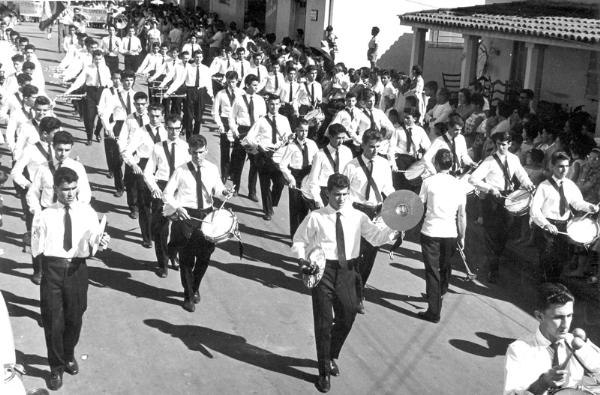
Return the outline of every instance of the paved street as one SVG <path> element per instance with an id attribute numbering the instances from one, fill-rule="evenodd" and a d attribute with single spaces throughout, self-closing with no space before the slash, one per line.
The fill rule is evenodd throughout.
<path id="1" fill-rule="evenodd" d="M 167 279 L 156 277 L 153 249 L 142 249 L 137 220 L 129 219 L 124 198 L 113 198 L 112 180 L 107 178 L 103 145 L 95 142 L 91 147 L 84 146 L 85 136 L 81 123 L 70 116 L 71 109 L 59 104 L 55 111 L 78 140 L 73 151 L 86 166 L 94 191 L 93 208 L 108 217 L 111 249 L 88 261 L 90 282 L 88 308 L 77 353 L 81 373 L 74 377 L 66 375 L 60 394 L 286 394 L 313 393 L 317 371 L 310 295 L 297 276 L 297 263 L 290 257 L 287 212 L 287 191 L 271 222 L 262 221 L 260 205 L 240 196 L 230 202 L 239 220 L 246 256 L 240 261 L 234 241 L 218 246 L 200 290 L 202 300 L 193 314 L 181 309 L 182 291 L 178 272 L 170 271 Z M 450 292 L 445 296 L 441 323 L 433 324 L 415 318 L 427 306 L 421 295 L 425 288 L 419 245 L 407 240 L 393 260 L 388 259 L 386 247 L 379 255 L 367 290 L 366 315 L 359 315 L 339 359 L 341 375 L 332 379 L 332 394 L 500 394 L 503 378 L 503 356 L 509 341 L 535 328 L 536 322 L 530 314 L 532 284 L 516 271 L 504 270 L 502 283 L 497 286 L 466 282 L 458 261 Z M 29 254 L 21 252 L 21 237 L 25 230 L 11 180 L 1 189 L 4 200 L 4 224 L 0 231 L 0 286 L 11 314 L 18 362 L 25 364 L 29 374 L 23 378 L 27 388 L 44 387 L 48 369 L 39 309 L 39 288 L 28 280 L 32 272 Z M 16 29 L 32 39 L 41 61 L 53 66 L 58 60 L 55 36 L 49 42 L 34 24 L 22 24 Z M 580 303 L 575 324 L 585 327 L 597 343 L 598 313 Z M 472 265 L 479 262 L 480 229 L 472 228 L 468 240 Z M 218 163 L 218 137 L 209 125 L 201 131 L 209 140 L 209 160 Z M 11 162 L 5 150 L 0 162 L 5 170 Z M 47 85 L 52 97 L 65 89 Z M 246 195 L 245 180 L 239 193 Z"/>

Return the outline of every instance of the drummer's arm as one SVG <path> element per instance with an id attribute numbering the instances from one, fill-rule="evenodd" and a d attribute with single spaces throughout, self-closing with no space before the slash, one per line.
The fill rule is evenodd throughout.
<path id="1" fill-rule="evenodd" d="M 316 202 L 319 207 L 323 207 L 324 205 L 322 200 L 320 196 L 320 192 L 319 177 L 323 163 L 323 153 L 318 152 L 314 157 L 310 172 L 307 181 L 308 187 L 310 190 L 312 198 Z M 323 149 L 327 149 L 326 147 Z"/>
<path id="2" fill-rule="evenodd" d="M 162 80 L 159 86 L 159 87 L 163 88 L 174 78 L 175 74 L 175 67 L 173 67 L 169 70 L 168 70 L 163 81 Z"/>
<path id="3" fill-rule="evenodd" d="M 570 205 L 577 210 L 591 213 L 595 213 L 599 211 L 599 206 L 591 203 L 584 200 L 582 195 L 579 189 L 573 182 L 564 182 L 565 190 L 565 194 Z"/>
<path id="4" fill-rule="evenodd" d="M 458 233 L 457 240 L 462 249 L 465 245 L 465 238 L 467 225 L 466 208 L 466 195 L 463 195 L 463 199 L 460 204 L 457 211 L 457 229 Z"/>
<path id="5" fill-rule="evenodd" d="M 158 161 L 157 154 L 157 146 L 155 145 L 146 165 L 143 171 L 144 180 L 154 198 L 162 198 L 162 193 L 156 182 L 154 175 Z"/>
<path id="6" fill-rule="evenodd" d="M 316 238 L 317 228 L 318 224 L 314 218 L 314 214 L 310 213 L 304 219 L 301 223 L 293 236 L 293 243 L 291 249 L 292 251 L 299 260 L 299 265 L 301 266 L 307 262 L 305 262 L 306 256 L 306 247 L 310 245 L 310 241 Z"/>
<path id="7" fill-rule="evenodd" d="M 395 129 L 390 138 L 390 141 L 388 149 L 387 157 L 390 164 L 390 166 L 393 171 L 397 171 L 398 170 L 395 159 L 395 155 L 397 146 L 398 138 L 398 131 L 396 130 Z"/>
<path id="8" fill-rule="evenodd" d="M 187 69 L 186 71 L 185 67 L 180 75 L 177 75 L 173 82 L 170 86 L 166 92 L 167 96 L 175 92 L 179 89 L 181 85 L 185 83 L 186 73 L 187 75 Z"/>
<path id="9" fill-rule="evenodd" d="M 290 188 L 301 187 L 296 185 L 295 184 L 295 180 L 289 168 L 289 166 L 294 149 L 293 146 L 296 144 L 289 144 L 286 148 L 281 160 L 278 166 L 287 183 Z"/>
<path id="10" fill-rule="evenodd" d="M 361 216 L 360 220 L 361 236 L 365 238 L 368 242 L 374 246 L 380 246 L 387 243 L 391 242 L 398 237 L 399 232 L 396 231 L 386 226 L 381 227 L 372 222 L 365 214 L 361 213 L 356 213 Z"/>
<path id="11" fill-rule="evenodd" d="M 392 176 L 392 170 L 390 166 L 385 166 L 383 170 L 381 171 L 385 174 L 382 174 L 383 185 L 382 186 L 381 191 L 384 195 L 388 196 L 395 192 L 395 189 L 393 185 Z"/>
<path id="12" fill-rule="evenodd" d="M 531 180 L 530 179 L 526 171 L 520 163 L 521 162 L 517 161 L 517 165 L 515 168 L 515 174 L 520 183 L 522 187 L 523 188 L 532 191 L 535 187 Z"/>
<path id="13" fill-rule="evenodd" d="M 221 134 L 222 134 L 225 130 L 224 126 L 221 120 L 221 115 L 220 117 L 221 110 L 220 110 L 222 103 L 221 104 L 222 91 L 221 91 L 216 94 L 212 108 L 212 113 L 213 119 L 218 128 Z"/>
<path id="14" fill-rule="evenodd" d="M 552 225 L 550 223 L 542 213 L 542 209 L 544 202 L 546 198 L 545 196 L 546 192 L 545 189 L 548 185 L 551 189 L 552 187 L 546 182 L 541 183 L 533 196 L 532 202 L 530 208 L 530 217 L 533 222 L 541 228 L 544 229 Z"/>
<path id="15" fill-rule="evenodd" d="M 74 90 L 76 90 L 84 84 L 86 80 L 86 77 L 87 71 L 84 69 L 77 77 L 70 87 L 64 92 L 64 96 L 65 95 L 71 94 Z"/>
<path id="16" fill-rule="evenodd" d="M 175 209 L 182 208 L 181 204 L 175 199 L 174 195 L 179 186 L 181 176 L 182 168 L 176 168 L 173 174 L 170 178 L 165 187 L 163 191 L 162 199 L 164 203 L 169 205 Z"/>
<path id="17" fill-rule="evenodd" d="M 484 178 L 486 177 L 490 170 L 489 165 L 492 161 L 484 160 L 478 168 L 473 172 L 469 178 L 469 182 L 480 190 L 495 195 L 499 194 L 499 190 L 489 183 L 485 182 Z"/>

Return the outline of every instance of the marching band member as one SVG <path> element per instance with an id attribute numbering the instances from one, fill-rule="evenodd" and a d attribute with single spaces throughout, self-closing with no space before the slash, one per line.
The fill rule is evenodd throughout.
<path id="1" fill-rule="evenodd" d="M 213 97 L 211 76 L 208 67 L 202 64 L 203 54 L 201 50 L 193 54 L 194 62 L 185 65 L 185 73 L 181 74 L 178 79 L 174 81 L 168 89 L 165 95 L 167 97 L 179 89 L 185 83 L 186 95 L 184 114 L 184 122 L 187 139 L 193 134 L 199 134 L 205 103 L 205 94 L 211 98 Z"/>
<path id="2" fill-rule="evenodd" d="M 29 43 L 25 48 L 24 56 L 26 61 L 23 65 L 23 70 L 25 73 L 24 67 L 27 62 L 31 62 L 34 66 L 31 73 L 32 79 L 32 84 L 38 87 L 41 92 L 45 92 L 45 79 L 42 65 L 35 53 L 35 46 Z"/>
<path id="3" fill-rule="evenodd" d="M 169 258 L 173 263 L 176 268 L 175 256 L 168 254 L 167 242 L 168 230 L 168 219 L 163 216 L 163 192 L 169 179 L 177 168 L 190 161 L 189 146 L 181 137 L 182 125 L 181 118 L 177 115 L 171 114 L 166 121 L 167 139 L 155 144 L 144 171 L 144 178 L 152 197 L 152 219 L 151 232 L 158 264 L 157 275 L 162 278 L 167 277 Z"/>
<path id="4" fill-rule="evenodd" d="M 431 146 L 424 154 L 423 159 L 429 171 L 435 175 L 435 168 L 433 164 L 433 159 L 437 151 L 441 148 L 449 149 L 453 155 L 454 161 L 451 173 L 452 175 L 459 173 L 463 167 L 474 167 L 476 165 L 470 157 L 467 150 L 465 138 L 461 133 L 464 122 L 458 114 L 454 113 L 449 116 L 448 123 L 449 128 L 447 132 L 433 140 Z"/>
<path id="5" fill-rule="evenodd" d="M 12 56 L 11 59 L 14 70 L 14 72 L 8 74 L 5 78 L 6 78 L 5 82 L 3 86 L 5 91 L 8 93 L 13 93 L 18 91 L 20 85 L 17 80 L 18 76 L 22 73 L 22 66 L 24 62 L 24 56 L 20 53 Z"/>
<path id="6" fill-rule="evenodd" d="M 154 81 L 161 82 L 174 67 L 179 60 L 179 51 L 177 48 L 173 48 L 169 53 L 168 49 L 168 45 L 164 42 L 160 47 L 160 52 L 161 58 L 158 63 L 156 68 L 152 74 L 148 79 L 149 83 Z"/>
<path id="7" fill-rule="evenodd" d="M 345 101 L 346 107 L 336 113 L 330 125 L 337 124 L 343 125 L 349 138 L 344 145 L 350 148 L 353 156 L 358 156 L 360 153 L 360 147 L 362 143 L 362 135 L 370 126 L 370 120 L 356 105 L 357 101 L 356 94 L 352 92 L 348 92 L 345 96 Z M 326 135 L 330 135 L 329 127 Z"/>
<path id="8" fill-rule="evenodd" d="M 348 163 L 342 173 L 348 177 L 350 184 L 350 196 L 353 202 L 353 207 L 363 212 L 372 220 L 380 212 L 384 197 L 394 192 L 391 171 L 388 161 L 376 154 L 383 138 L 378 131 L 370 129 L 365 132 L 362 137 L 362 154 Z M 360 269 L 363 290 L 366 285 L 379 248 L 371 244 L 366 240 L 361 240 L 361 256 L 362 260 Z M 364 307 L 361 300 L 358 312 L 364 315 Z"/>
<path id="9" fill-rule="evenodd" d="M 169 180 L 163 192 L 163 202 L 175 209 L 176 220 L 172 223 L 170 245 L 180 249 L 180 272 L 184 293 L 183 308 L 190 312 L 195 311 L 195 304 L 200 303 L 199 287 L 208 267 L 215 245 L 207 240 L 202 234 L 200 221 L 213 210 L 213 197 L 226 198 L 231 195 L 232 191 L 225 189 L 216 166 L 205 159 L 208 149 L 205 137 L 200 135 L 194 135 L 188 140 L 189 150 L 192 160 L 177 168 Z"/>
<path id="10" fill-rule="evenodd" d="M 499 265 L 509 234 L 510 217 L 504 206 L 504 198 L 518 187 L 531 191 L 535 188 L 517 156 L 508 151 L 511 139 L 508 132 L 495 134 L 491 136 L 496 148 L 495 152 L 486 158 L 482 162 L 469 178 L 469 182 L 477 188 L 486 192 L 486 196 L 482 203 L 482 213 L 489 270 L 488 275 L 488 282 L 496 283 L 499 276 Z"/>
<path id="11" fill-rule="evenodd" d="M 466 195 L 462 191 L 459 180 L 449 174 L 453 161 L 452 155 L 448 149 L 439 149 L 434 157 L 435 165 L 438 172 L 434 175 L 423 180 L 419 196 L 421 200 L 426 206 L 425 218 L 422 226 L 420 239 L 425 267 L 426 295 L 428 303 L 428 309 L 424 312 L 419 312 L 418 317 L 435 323 L 439 322 L 442 304 L 442 297 L 447 292 L 452 269 L 450 259 L 458 243 L 459 248 L 464 248 L 467 222 L 466 217 Z"/>
<path id="12" fill-rule="evenodd" d="M 285 182 L 278 165 L 281 158 L 278 151 L 287 143 L 292 135 L 290 125 L 287 119 L 279 113 L 280 102 L 279 97 L 272 95 L 267 98 L 267 114 L 256 121 L 248 132 L 247 136 L 243 139 L 242 144 L 258 150 L 254 159 L 258 174 L 261 191 L 262 205 L 264 214 L 263 219 L 270 222 L 273 213 L 273 207 L 278 205 Z"/>
<path id="13" fill-rule="evenodd" d="M 299 116 L 299 110 L 300 84 L 296 81 L 297 73 L 296 69 L 292 67 L 289 67 L 286 73 L 286 79 L 284 83 L 281 87 L 279 96 L 282 104 L 281 113 L 285 116 L 292 122 L 295 118 Z"/>
<path id="14" fill-rule="evenodd" d="M 251 59 L 247 73 L 249 74 L 253 74 L 257 76 L 259 81 L 259 86 L 258 88 L 259 92 L 263 90 L 267 82 L 268 72 L 265 66 L 262 64 L 264 56 L 263 52 L 257 52 L 252 54 Z"/>
<path id="15" fill-rule="evenodd" d="M 10 114 L 6 129 L 6 139 L 8 147 L 12 154 L 14 160 L 19 158 L 24 147 L 23 139 L 17 144 L 21 131 L 22 125 L 28 123 L 31 118 L 35 117 L 39 120 L 49 112 L 50 108 L 40 104 L 38 107 L 40 111 L 39 117 L 34 107 L 38 96 L 38 88 L 32 85 L 27 85 L 23 87 L 21 92 L 17 91 L 13 95 L 9 95 L 9 101 L 7 104 Z"/>
<path id="16" fill-rule="evenodd" d="M 142 246 L 145 248 L 152 248 L 151 236 L 152 206 L 152 196 L 148 187 L 145 182 L 143 172 L 152 153 L 154 145 L 167 139 L 167 133 L 163 126 L 164 114 L 164 109 L 159 105 L 151 105 L 146 112 L 146 108 L 148 101 L 147 95 L 142 92 L 137 92 L 134 97 L 134 102 L 137 110 L 143 108 L 141 117 L 137 115 L 140 113 L 134 113 L 137 124 L 133 131 L 128 131 L 131 135 L 122 155 L 124 162 L 131 166 L 134 176 L 137 193 L 137 198 L 138 218 L 142 240 Z M 148 122 L 144 122 L 144 116 L 148 117 Z M 128 128 L 133 122 L 127 122 Z"/>
<path id="17" fill-rule="evenodd" d="M 62 76 L 63 81 L 66 82 L 76 79 L 83 71 L 88 66 L 93 64 L 93 52 L 99 48 L 98 44 L 92 37 L 85 37 L 83 40 L 83 45 L 79 51 L 74 56 L 62 69 L 64 70 Z"/>
<path id="18" fill-rule="evenodd" d="M 65 92 L 65 96 L 76 90 L 80 87 L 85 84 L 86 94 L 84 118 L 84 122 L 87 136 L 87 141 L 86 145 L 91 145 L 94 132 L 95 120 L 97 113 L 101 95 L 104 88 L 109 86 L 111 79 L 111 75 L 110 71 L 104 62 L 104 58 L 102 52 L 96 49 L 92 52 L 93 60 L 93 64 L 86 67 L 69 88 Z M 98 135 L 96 137 L 97 141 L 101 140 Z"/>
<path id="19" fill-rule="evenodd" d="M 111 72 L 116 72 L 119 67 L 119 53 L 121 46 L 121 39 L 116 34 L 116 27 L 112 25 L 107 26 L 108 36 L 102 38 L 100 47 L 104 54 L 105 62 L 107 66 Z"/>
<path id="20" fill-rule="evenodd" d="M 268 73 L 265 85 L 262 92 L 271 94 L 280 95 L 280 90 L 285 82 L 285 77 L 280 71 L 281 66 L 278 62 L 274 62 L 269 65 L 268 69 Z"/>
<path id="21" fill-rule="evenodd" d="M 106 233 L 98 234 L 98 222 L 97 215 L 90 205 L 76 200 L 79 176 L 72 169 L 65 167 L 57 170 L 52 178 L 57 201 L 37 215 L 32 233 L 32 253 L 34 257 L 41 256 L 43 272 L 40 293 L 40 307 L 50 367 L 49 389 L 56 390 L 62 386 L 63 371 L 75 376 L 79 371 L 75 351 L 80 335 L 83 315 L 87 307 L 87 297 L 88 279 L 85 259 L 90 256 L 92 243 L 99 239 L 99 250 L 107 248 L 110 238 Z"/>
<path id="22" fill-rule="evenodd" d="M 310 213 L 300 225 L 293 238 L 292 251 L 299 260 L 302 273 L 313 274 L 319 269 L 307 261 L 308 252 L 315 247 L 323 248 L 326 260 L 325 268 L 320 282 L 311 290 L 319 376 L 316 385 L 319 392 L 328 392 L 330 388 L 330 375 L 337 376 L 341 373 L 336 361 L 339 357 L 341 349 L 352 327 L 360 298 L 357 291 L 359 256 L 360 239 L 364 238 L 374 245 L 380 245 L 393 240 L 399 234 L 386 227 L 380 228 L 372 223 L 367 216 L 358 210 L 354 209 L 348 200 L 350 183 L 346 176 L 335 173 L 328 178 L 327 187 L 329 204 L 325 207 Z"/>
<path id="23" fill-rule="evenodd" d="M 328 205 L 327 181 L 332 174 L 336 173 L 340 173 L 353 158 L 352 151 L 342 144 L 346 136 L 347 132 L 343 125 L 339 124 L 331 124 L 328 130 L 329 136 L 329 144 L 318 152 L 313 159 L 311 170 L 307 180 L 308 187 L 310 191 L 310 197 L 314 200 L 316 208 L 322 208 Z"/>
<path id="24" fill-rule="evenodd" d="M 530 209 L 530 216 L 534 225 L 534 241 L 539 253 L 539 264 L 544 273 L 544 280 L 553 282 L 559 279 L 564 265 L 568 260 L 568 239 L 565 234 L 567 222 L 571 215 L 571 207 L 576 210 L 591 213 L 597 213 L 600 207 L 584 200 L 580 191 L 576 184 L 567 177 L 570 164 L 570 157 L 564 151 L 557 151 L 551 156 L 552 173 L 551 177 L 539 184 L 533 198 Z"/>
<path id="25" fill-rule="evenodd" d="M 232 65 L 233 70 L 237 72 L 240 80 L 240 82 L 245 81 L 245 77 L 249 74 L 250 67 L 250 63 L 246 59 L 246 52 L 245 48 L 241 47 L 235 50 L 235 54 L 234 58 L 233 67 Z M 260 87 L 260 81 L 259 84 Z"/>
<path id="26" fill-rule="evenodd" d="M 224 88 L 216 94 L 212 108 L 212 113 L 214 121 L 218 128 L 220 135 L 220 170 L 223 183 L 229 177 L 230 171 L 230 164 L 231 158 L 230 154 L 233 136 L 229 126 L 229 117 L 231 114 L 232 107 L 237 97 L 243 94 L 242 90 L 237 88 L 238 80 L 237 72 L 232 70 L 226 72 L 225 76 L 226 84 Z"/>
<path id="27" fill-rule="evenodd" d="M 159 85 L 159 89 L 164 89 L 169 84 L 171 84 L 178 79 L 185 78 L 186 72 L 186 66 L 191 58 L 191 54 L 183 50 L 180 55 L 180 59 L 177 59 L 170 71 L 168 71 L 165 77 Z M 182 104 L 183 100 L 179 98 L 166 98 L 170 103 L 170 112 L 168 106 L 165 108 L 167 112 L 180 115 L 182 111 Z M 185 87 L 183 84 L 173 93 L 180 94 L 185 94 Z"/>
<path id="28" fill-rule="evenodd" d="M 78 37 L 77 28 L 73 25 L 69 23 L 68 29 L 68 33 L 65 37 L 62 45 L 62 49 L 66 54 L 73 53 L 76 51 L 79 45 L 79 41 Z M 61 52 L 59 49 L 59 53 Z"/>
<path id="29" fill-rule="evenodd" d="M 319 106 L 322 102 L 322 86 L 316 79 L 318 72 L 315 66 L 308 66 L 306 70 L 306 81 L 301 86 L 299 96 L 299 113 L 303 115 Z"/>
<path id="30" fill-rule="evenodd" d="M 234 100 L 229 120 L 229 127 L 234 137 L 234 141 L 232 145 L 230 171 L 230 176 L 235 188 L 235 195 L 239 192 L 241 176 L 246 158 L 246 150 L 242 145 L 241 141 L 245 138 L 249 130 L 254 124 L 258 118 L 266 115 L 266 104 L 264 99 L 257 94 L 258 90 L 258 78 L 253 75 L 248 75 L 244 80 L 245 92 Z M 253 201 L 258 202 L 256 195 L 257 170 L 254 161 L 254 155 L 248 154 L 250 165 L 248 180 L 248 198 Z"/>
<path id="31" fill-rule="evenodd" d="M 163 55 L 160 52 L 160 46 L 158 43 L 154 43 L 151 48 L 151 52 L 147 54 L 142 62 L 137 69 L 136 74 L 145 74 L 151 76 L 153 76 L 159 64 L 161 64 L 164 59 Z"/>
<path id="32" fill-rule="evenodd" d="M 378 153 L 386 157 L 388 152 L 390 136 L 395 129 L 389 119 L 383 111 L 375 107 L 376 95 L 374 91 L 368 89 L 363 97 L 363 106 L 362 111 L 369 121 L 369 129 L 376 130 L 380 132 L 382 136 L 382 140 L 379 148 Z"/>
<path id="33" fill-rule="evenodd" d="M 197 43 L 197 37 L 193 34 L 189 37 L 188 41 L 190 41 L 182 46 L 182 52 L 187 52 L 191 55 L 194 56 L 195 52 L 198 51 L 202 51 L 202 50 L 201 46 Z"/>
<path id="34" fill-rule="evenodd" d="M 129 26 L 128 31 L 128 35 L 121 40 L 121 44 L 120 53 L 124 55 L 124 68 L 130 70 L 137 70 L 139 61 L 138 59 L 139 55 L 142 51 L 142 46 L 139 38 L 135 34 L 135 26 Z"/>
<path id="35" fill-rule="evenodd" d="M 307 200 L 303 196 L 302 189 L 302 181 L 310 173 L 313 160 L 318 151 L 318 147 L 314 141 L 307 138 L 309 126 L 307 121 L 300 119 L 297 124 L 294 130 L 295 134 L 295 138 L 286 148 L 280 163 L 279 168 L 285 179 L 289 188 L 289 207 L 290 237 L 293 237 L 299 225 L 308 213 L 310 208 Z"/>
<path id="36" fill-rule="evenodd" d="M 222 89 L 222 85 L 225 81 L 225 76 L 228 71 L 233 71 L 233 65 L 234 61 L 231 56 L 232 50 L 230 46 L 225 46 L 220 49 L 221 53 L 221 56 L 215 57 L 212 61 L 209 68 L 212 76 L 213 76 L 213 91 L 217 92 Z M 218 82 L 216 77 L 222 77 Z"/>
<path id="37" fill-rule="evenodd" d="M 114 179 L 115 190 L 114 197 L 122 197 L 124 190 L 124 182 L 122 166 L 123 162 L 117 142 L 126 119 L 132 112 L 134 106 L 133 99 L 135 93 L 132 89 L 135 80 L 135 76 L 131 70 L 127 70 L 121 73 L 118 70 L 111 75 L 113 84 L 111 88 L 103 90 L 98 107 L 98 115 L 105 129 L 104 144 L 109 177 Z M 130 194 L 128 194 L 128 206 L 133 206 L 136 202 L 129 202 Z"/>

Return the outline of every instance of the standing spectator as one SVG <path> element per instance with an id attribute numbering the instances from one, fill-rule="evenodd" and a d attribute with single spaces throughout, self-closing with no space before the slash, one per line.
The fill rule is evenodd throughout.
<path id="1" fill-rule="evenodd" d="M 372 69 L 376 67 L 376 63 L 378 56 L 378 47 L 379 45 L 377 40 L 377 36 L 381 30 L 376 26 L 374 26 L 371 31 L 372 37 L 368 44 L 367 59 L 370 63 Z"/>
<path id="2" fill-rule="evenodd" d="M 69 33 L 69 28 L 73 23 L 73 11 L 69 5 L 67 5 L 63 12 L 59 15 L 58 20 L 58 52 L 61 53 L 63 52 L 63 42 L 65 38 Z"/>
<path id="3" fill-rule="evenodd" d="M 329 53 L 332 61 L 335 61 L 335 55 L 338 51 L 337 44 L 337 37 L 333 32 L 333 27 L 330 25 L 326 27 L 325 34 L 325 42 L 326 42 L 329 49 Z"/>

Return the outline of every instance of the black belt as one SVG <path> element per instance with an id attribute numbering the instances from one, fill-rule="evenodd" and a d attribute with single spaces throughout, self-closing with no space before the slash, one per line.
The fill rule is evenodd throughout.
<path id="1" fill-rule="evenodd" d="M 558 220 L 554 219 L 546 218 L 547 221 L 552 224 L 557 226 L 566 225 L 568 222 L 568 220 Z"/>
<path id="2" fill-rule="evenodd" d="M 85 258 L 64 258 L 48 256 L 43 255 L 42 258 L 42 262 L 49 266 L 53 266 L 71 268 L 76 267 L 85 262 Z"/>
<path id="3" fill-rule="evenodd" d="M 349 270 L 352 270 L 359 267 L 360 261 L 357 257 L 353 259 L 347 260 L 347 266 Z M 341 266 L 338 260 L 326 260 L 326 266 L 329 266 L 337 269 L 341 268 Z"/>
<path id="4" fill-rule="evenodd" d="M 211 212 L 213 211 L 213 208 L 211 207 L 204 209 L 197 209 L 186 207 L 185 208 L 189 216 L 202 219 L 203 218 Z"/>

